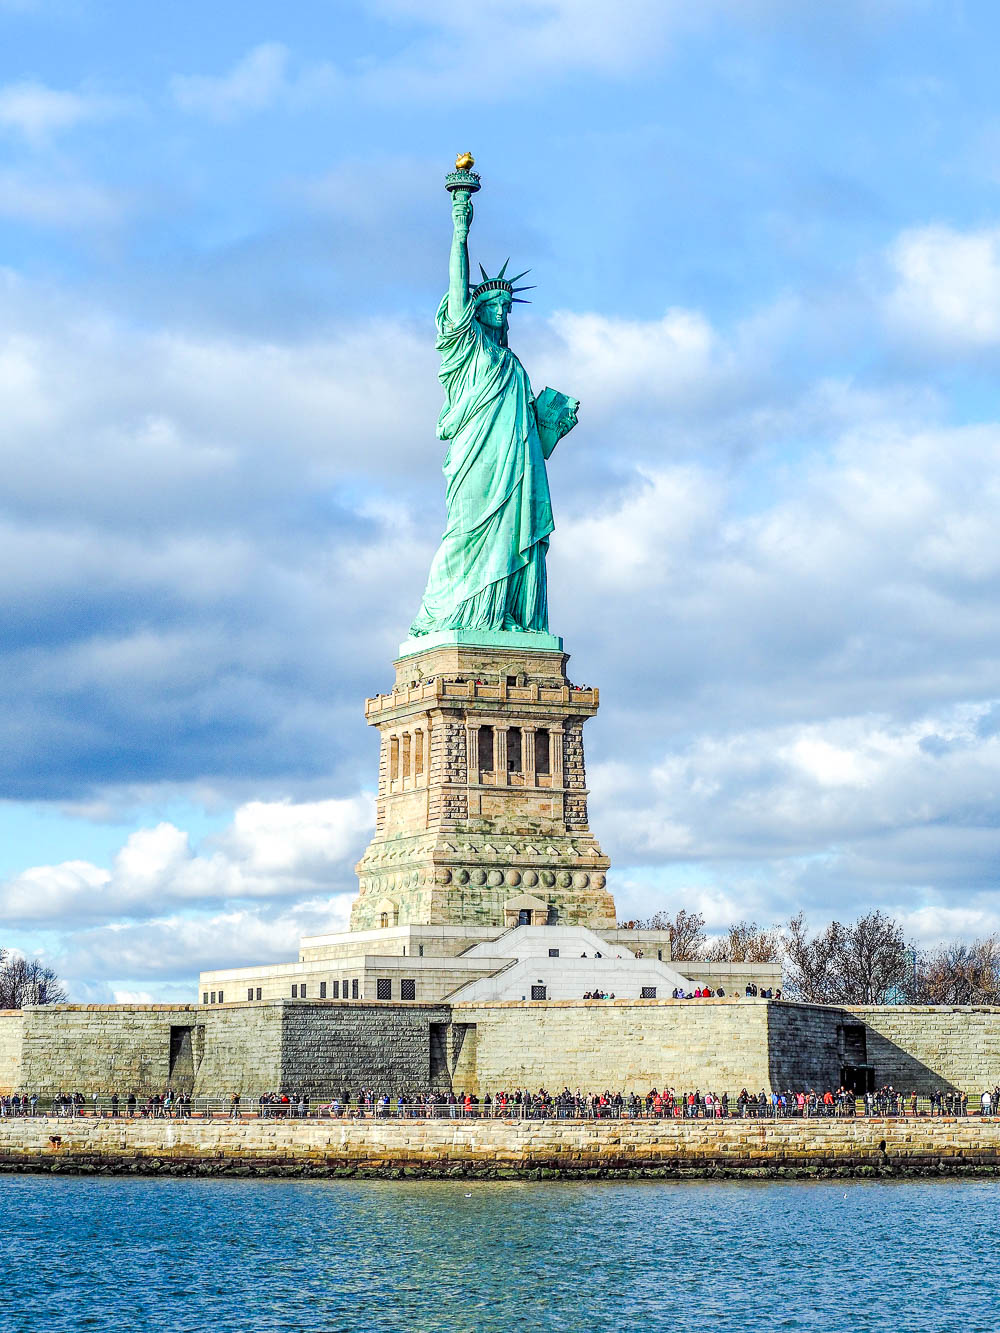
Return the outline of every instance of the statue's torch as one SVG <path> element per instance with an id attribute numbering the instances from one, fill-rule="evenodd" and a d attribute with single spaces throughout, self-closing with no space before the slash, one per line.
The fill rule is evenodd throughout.
<path id="1" fill-rule="evenodd" d="M 471 153 L 467 152 L 456 157 L 455 170 L 447 175 L 445 185 L 454 198 L 467 203 L 471 195 L 481 189 L 481 182 L 479 174 L 470 169 L 474 164 L 474 159 Z"/>

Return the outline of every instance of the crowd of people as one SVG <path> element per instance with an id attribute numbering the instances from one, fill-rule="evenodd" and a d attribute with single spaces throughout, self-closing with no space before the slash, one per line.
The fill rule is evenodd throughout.
<path id="1" fill-rule="evenodd" d="M 642 1093 L 606 1090 L 602 1092 L 530 1090 L 485 1092 L 481 1098 L 472 1092 L 406 1091 L 393 1094 L 373 1088 L 345 1089 L 326 1099 L 311 1098 L 304 1092 L 269 1092 L 250 1099 L 235 1091 L 229 1098 L 197 1098 L 170 1090 L 142 1098 L 131 1092 L 124 1096 L 61 1092 L 46 1100 L 27 1093 L 0 1097 L 0 1117 L 53 1116 L 63 1118 L 86 1116 L 118 1118 L 199 1118 L 228 1113 L 235 1121 L 248 1114 L 267 1119 L 325 1116 L 337 1118 L 495 1118 L 563 1119 L 647 1118 L 722 1119 L 734 1117 L 760 1119 L 843 1117 L 968 1116 L 969 1095 L 956 1090 L 936 1091 L 924 1098 L 887 1085 L 859 1096 L 851 1088 L 741 1091 L 737 1095 L 667 1087 Z M 984 1091 L 974 1106 L 983 1117 L 1000 1114 L 1000 1084 Z"/>

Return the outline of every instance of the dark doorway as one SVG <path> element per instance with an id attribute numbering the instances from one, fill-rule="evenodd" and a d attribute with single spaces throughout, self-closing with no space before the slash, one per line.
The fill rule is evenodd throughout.
<path id="1" fill-rule="evenodd" d="M 844 1065 L 841 1071 L 841 1083 L 843 1087 L 854 1092 L 855 1096 L 863 1096 L 869 1092 L 873 1092 L 875 1088 L 875 1070 L 873 1066 L 867 1065 Z"/>
<path id="2" fill-rule="evenodd" d="M 528 909 L 520 909 L 518 913 L 518 926 L 527 926 L 531 924 L 531 911 Z"/>
<path id="3" fill-rule="evenodd" d="M 169 1060 L 169 1082 L 175 1091 L 191 1092 L 193 1088 L 197 1062 L 195 1047 L 195 1025 L 172 1025 L 170 1029 Z"/>

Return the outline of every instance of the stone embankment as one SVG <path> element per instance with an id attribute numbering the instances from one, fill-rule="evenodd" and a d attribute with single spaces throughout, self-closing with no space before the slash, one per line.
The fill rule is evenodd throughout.
<path id="1" fill-rule="evenodd" d="M 540 1178 L 822 1175 L 1000 1174 L 1000 1120 L 976 1119 L 903 1120 L 671 1121 L 295 1121 L 85 1120 L 29 1119 L 0 1121 L 0 1170 L 25 1171 L 311 1176 Z"/>

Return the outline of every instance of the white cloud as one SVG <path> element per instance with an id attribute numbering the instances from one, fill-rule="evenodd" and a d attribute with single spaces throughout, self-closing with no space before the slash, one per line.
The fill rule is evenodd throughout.
<path id="1" fill-rule="evenodd" d="M 121 983 L 153 979 L 157 996 L 171 979 L 187 979 L 189 1000 L 194 1000 L 197 972 L 217 968 L 292 961 L 297 957 L 301 936 L 346 929 L 351 897 L 344 896 L 310 899 L 276 910 L 265 907 L 231 908 L 213 915 L 169 915 L 147 923 L 117 923 L 82 931 L 75 935 L 67 952 L 53 956 L 53 963 L 75 990 L 78 978 L 109 977 Z"/>
<path id="2" fill-rule="evenodd" d="M 1000 228 L 960 231 L 940 224 L 905 230 L 890 247 L 889 256 L 896 283 L 888 298 L 889 320 L 901 338 L 939 349 L 966 350 L 996 346 L 1000 339 Z"/>
<path id="3" fill-rule="evenodd" d="M 274 40 L 256 45 L 222 75 L 178 74 L 170 81 L 174 99 L 181 109 L 224 121 L 279 106 L 306 110 L 335 99 L 406 105 L 430 100 L 437 104 L 468 98 L 468 81 L 455 72 L 483 68 L 483 52 L 495 55 L 488 72 L 477 80 L 476 101 L 496 102 L 516 90 L 533 91 L 541 78 L 548 83 L 564 81 L 576 72 L 620 79 L 636 69 L 649 68 L 677 36 L 705 27 L 720 12 L 748 18 L 748 0 L 704 0 L 696 7 L 674 0 L 621 0 L 612 10 L 601 0 L 553 0 L 542 7 L 532 0 L 482 0 L 474 6 L 441 0 L 370 0 L 369 7 L 395 35 L 403 27 L 410 35 L 395 55 L 362 61 L 296 60 L 286 45 Z"/>
<path id="4" fill-rule="evenodd" d="M 217 77 L 200 75 L 176 75 L 171 81 L 171 89 L 178 106 L 184 111 L 204 113 L 217 120 L 231 120 L 248 113 L 259 112 L 272 106 L 288 89 L 289 50 L 279 42 L 267 42 L 254 47 L 225 74 Z"/>
<path id="5" fill-rule="evenodd" d="M 120 101 L 94 93 L 55 89 L 35 81 L 23 81 L 0 86 L 0 130 L 13 131 L 35 145 L 44 143 L 54 135 L 88 121 L 103 119 L 120 111 L 123 105 Z"/>
<path id="6" fill-rule="evenodd" d="M 168 903 L 195 906 L 241 899 L 277 899 L 352 888 L 353 867 L 373 823 L 372 802 L 359 796 L 308 803 L 254 801 L 236 810 L 230 829 L 207 841 L 203 852 L 193 851 L 188 834 L 167 822 L 131 833 L 109 869 L 78 861 L 27 869 L 0 887 L 0 918 L 19 924 L 152 916 Z"/>

